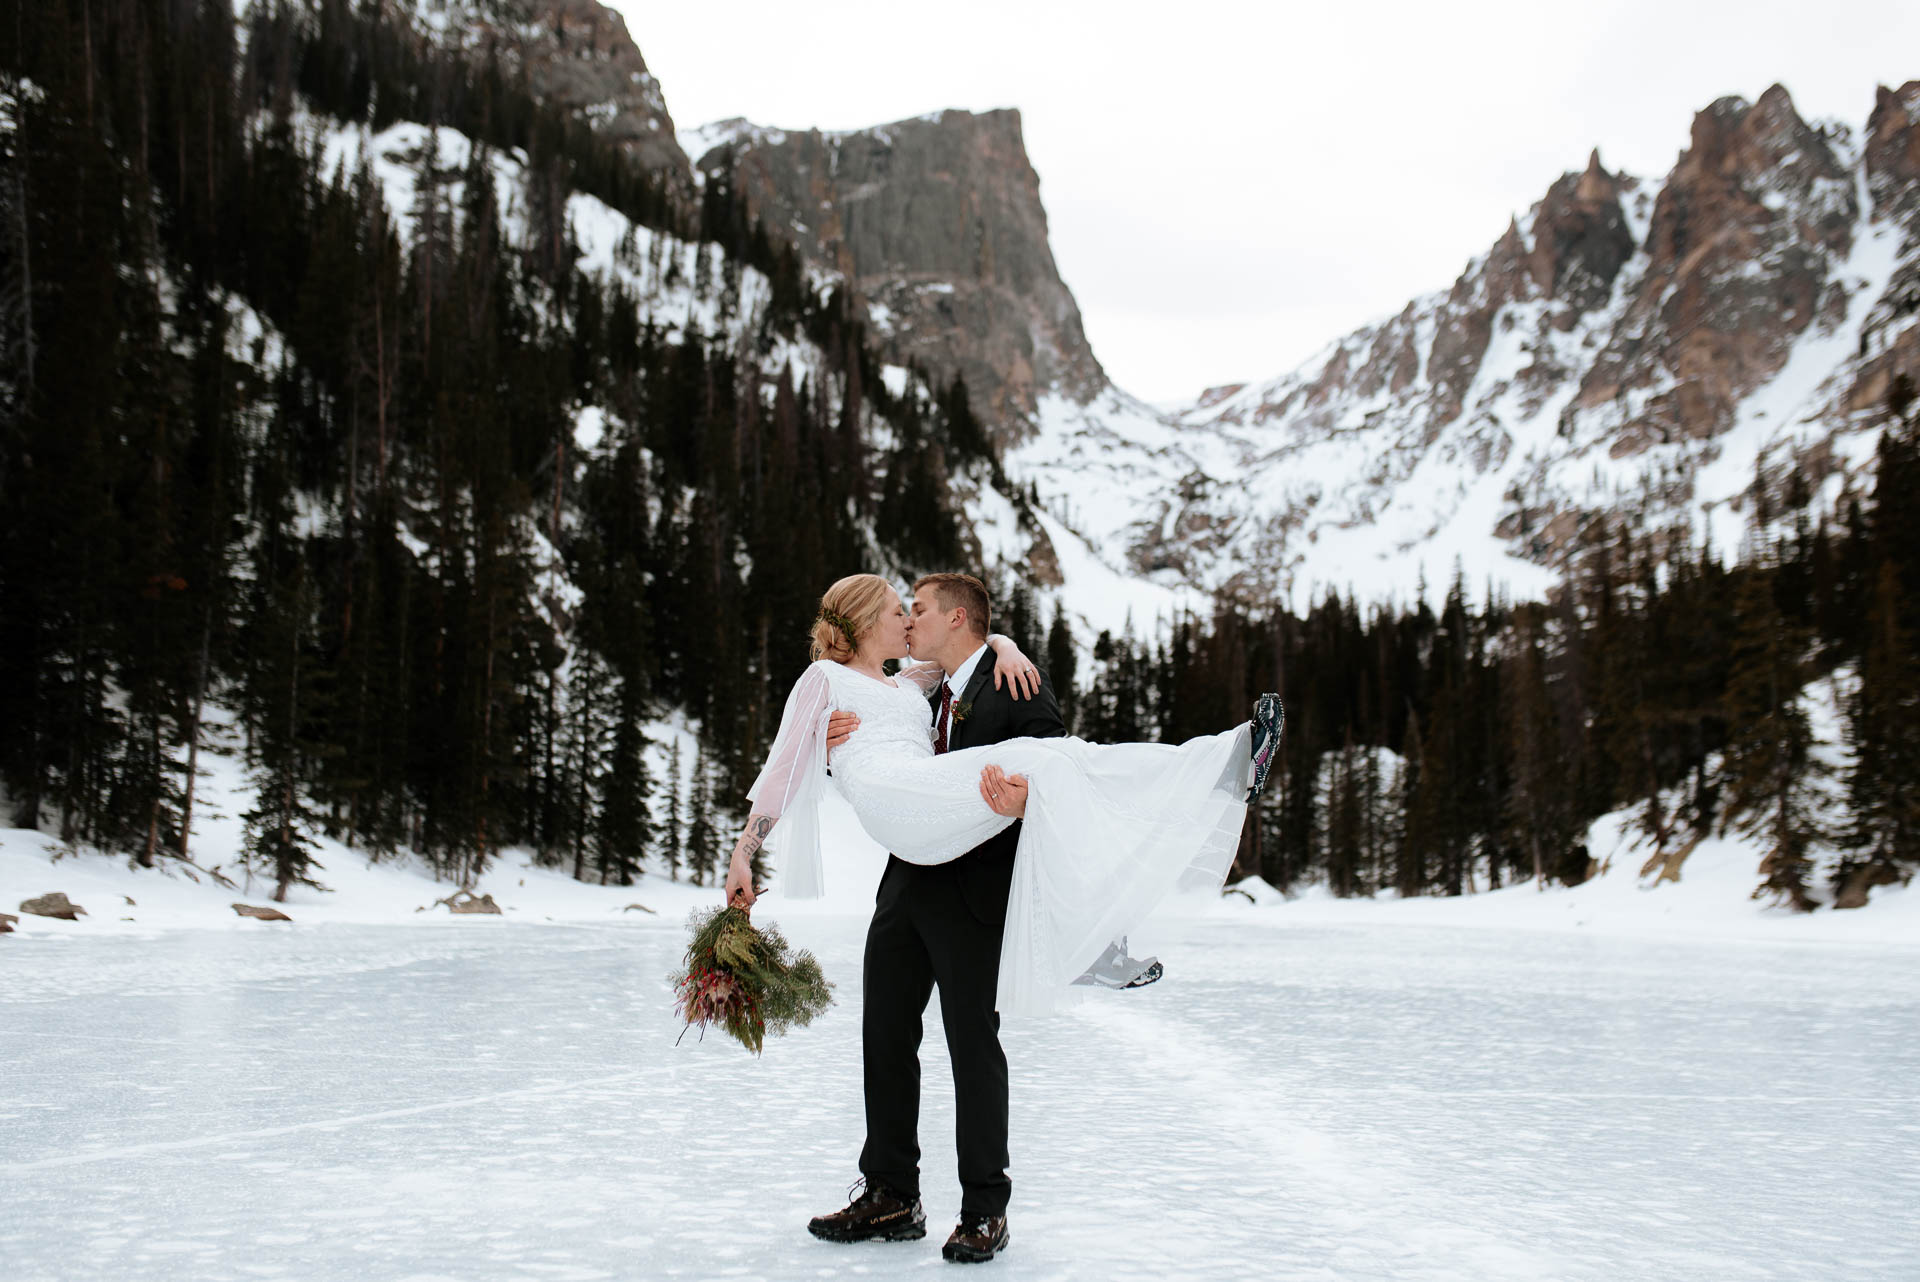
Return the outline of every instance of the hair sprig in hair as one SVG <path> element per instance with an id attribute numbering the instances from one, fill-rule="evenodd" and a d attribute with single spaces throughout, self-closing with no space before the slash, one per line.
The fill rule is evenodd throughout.
<path id="1" fill-rule="evenodd" d="M 855 627 L 850 619 L 843 615 L 823 607 L 818 616 L 818 620 L 838 629 L 846 639 L 849 648 L 858 649 L 858 644 Z"/>

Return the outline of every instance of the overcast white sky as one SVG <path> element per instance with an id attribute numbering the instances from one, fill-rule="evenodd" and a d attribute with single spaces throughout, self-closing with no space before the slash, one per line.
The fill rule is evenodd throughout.
<path id="1" fill-rule="evenodd" d="M 681 128 L 735 115 L 782 128 L 854 129 L 948 108 L 1020 108 L 1061 274 L 1078 299 L 1094 349 L 1116 383 L 1152 401 L 1188 400 L 1212 384 L 1264 379 L 1286 371 L 1327 341 L 1449 282 L 1564 170 L 1581 168 L 1595 145 L 1610 168 L 1663 176 L 1686 143 L 1693 113 L 1726 93 L 1755 99 L 1774 81 L 1786 84 L 1802 114 L 1864 125 L 1876 86 L 1920 78 L 1920 3 L 1642 0 L 1562 6 L 1507 2 L 1247 5 L 1201 0 L 1165 6 L 982 0 L 928 7 L 866 0 L 736 0 L 720 5 L 615 0 Z"/>

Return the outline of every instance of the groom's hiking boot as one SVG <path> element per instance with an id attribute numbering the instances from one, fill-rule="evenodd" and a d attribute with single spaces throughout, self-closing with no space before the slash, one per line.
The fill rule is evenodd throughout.
<path id="1" fill-rule="evenodd" d="M 1252 779 L 1246 800 L 1250 803 L 1260 794 L 1276 757 L 1284 720 L 1283 706 L 1278 694 L 1266 693 L 1257 698 L 1253 717 L 1252 756 Z"/>
<path id="2" fill-rule="evenodd" d="M 926 1236 L 925 1217 L 920 1201 L 901 1198 L 882 1186 L 869 1185 L 863 1178 L 849 1190 L 850 1204 L 842 1210 L 810 1220 L 808 1230 L 815 1237 L 834 1242 L 889 1241 L 917 1240 Z"/>
<path id="3" fill-rule="evenodd" d="M 1006 1217 L 963 1212 L 959 1223 L 943 1247 L 943 1257 L 950 1262 L 974 1263 L 989 1261 L 1007 1246 L 1010 1239 Z"/>

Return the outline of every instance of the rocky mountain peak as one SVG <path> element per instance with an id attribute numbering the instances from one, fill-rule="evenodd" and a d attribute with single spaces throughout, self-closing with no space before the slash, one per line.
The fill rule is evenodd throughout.
<path id="1" fill-rule="evenodd" d="M 1027 154 L 1018 110 L 975 113 L 956 109 L 848 133 L 782 131 L 734 123 L 703 135 L 713 144 L 697 160 L 704 181 L 727 181 L 771 231 L 789 236 L 810 263 L 849 281 L 894 362 L 916 361 L 942 380 L 963 376 L 975 410 L 1003 440 L 1021 440 L 1033 430 L 1040 397 L 1052 391 L 1084 405 L 1106 386 L 1106 378 L 1086 339 L 1077 305 L 1058 273 L 1051 251 L 1038 177 Z"/>
<path id="2" fill-rule="evenodd" d="M 1591 151 L 1588 165 L 1581 175 L 1575 191 L 1576 199 L 1588 205 L 1598 205 L 1618 200 L 1620 188 L 1617 178 L 1602 167 L 1599 149 L 1595 148 Z"/>
<path id="3" fill-rule="evenodd" d="M 1779 371 L 1795 338 L 1824 311 L 1830 324 L 1845 292 L 1829 293 L 1830 278 L 1849 250 L 1859 212 L 1855 186 L 1830 134 L 1801 120 L 1785 90 L 1776 84 L 1754 104 L 1724 97 L 1695 116 L 1689 148 L 1680 157 L 1655 202 L 1647 239 L 1647 275 L 1613 340 L 1592 367 L 1562 425 L 1571 434 L 1585 415 L 1598 415 L 1595 429 L 1612 432 L 1615 456 L 1639 452 L 1654 443 L 1714 437 L 1731 426 L 1736 403 Z"/>
<path id="4" fill-rule="evenodd" d="M 1864 149 L 1870 189 L 1877 206 L 1906 222 L 1920 214 L 1920 127 L 1920 79 L 1893 90 L 1878 86 L 1875 106 L 1867 121 L 1867 134 Z"/>
<path id="5" fill-rule="evenodd" d="M 1553 313 L 1553 323 L 1564 331 L 1572 328 L 1579 316 L 1607 302 L 1616 276 L 1637 248 L 1621 200 L 1625 187 L 1620 179 L 1603 168 L 1597 149 L 1592 152 L 1585 171 L 1567 174 L 1553 184 L 1535 211 L 1532 222 L 1533 244 L 1528 259 L 1529 272 L 1541 294 L 1566 304 Z"/>
<path id="6" fill-rule="evenodd" d="M 474 19 L 475 34 L 507 48 L 524 62 L 534 94 L 586 123 L 596 132 L 614 139 L 641 167 L 664 180 L 673 199 L 690 209 L 693 190 L 690 161 L 681 147 L 659 82 L 651 73 L 621 14 L 596 0 L 517 0 Z"/>

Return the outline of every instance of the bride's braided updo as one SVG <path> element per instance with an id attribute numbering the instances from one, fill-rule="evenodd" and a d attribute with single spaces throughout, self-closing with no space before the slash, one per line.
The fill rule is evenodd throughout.
<path id="1" fill-rule="evenodd" d="M 883 577 L 870 574 L 856 574 L 836 581 L 821 598 L 820 611 L 811 627 L 811 657 L 816 660 L 823 658 L 842 663 L 849 661 L 857 651 L 859 640 L 873 627 L 884 611 L 893 606 L 894 589 Z"/>

